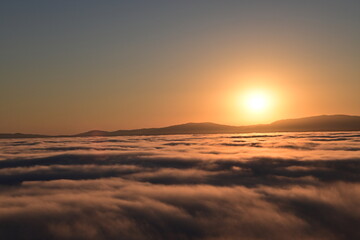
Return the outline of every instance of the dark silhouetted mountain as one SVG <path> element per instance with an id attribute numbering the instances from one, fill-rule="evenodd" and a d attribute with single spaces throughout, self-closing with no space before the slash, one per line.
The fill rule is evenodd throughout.
<path id="1" fill-rule="evenodd" d="M 148 128 L 129 130 L 107 131 L 95 130 L 68 136 L 61 136 L 64 137 L 81 137 L 104 136 L 124 136 L 147 135 L 161 135 L 184 134 L 205 134 L 228 133 L 238 133 L 261 132 L 292 132 L 315 131 L 360 131 L 360 116 L 336 115 L 321 115 L 323 116 L 318 116 L 302 118 L 282 120 L 276 121 L 270 124 L 265 124 L 245 126 L 233 126 L 217 124 L 208 122 L 202 123 L 189 123 L 159 128 Z M 43 137 L 51 137 L 44 135 L 22 134 L 16 133 L 18 134 L 0 134 L 0 138 L 20 138 Z"/>
<path id="2" fill-rule="evenodd" d="M 91 136 L 105 136 L 110 134 L 110 132 L 98 130 L 94 130 L 90 131 L 82 133 L 76 135 L 72 135 L 76 137 Z"/>
<path id="3" fill-rule="evenodd" d="M 336 115 L 324 115 L 320 116 L 310 117 L 295 119 L 281 120 L 274 122 L 270 124 L 270 128 L 274 131 L 345 131 L 360 130 L 360 116 Z"/>
<path id="4" fill-rule="evenodd" d="M 149 128 L 130 130 L 122 130 L 116 131 L 111 133 L 111 135 L 158 135 L 181 134 L 199 134 L 222 133 L 231 133 L 238 130 L 242 127 L 238 127 L 218 124 L 207 122 L 203 123 L 188 123 L 184 124 L 176 125 L 160 128 Z"/>
<path id="5" fill-rule="evenodd" d="M 51 137 L 47 135 L 34 134 L 30 134 L 14 133 L 0 133 L 0 139 L 3 138 L 40 138 Z"/>

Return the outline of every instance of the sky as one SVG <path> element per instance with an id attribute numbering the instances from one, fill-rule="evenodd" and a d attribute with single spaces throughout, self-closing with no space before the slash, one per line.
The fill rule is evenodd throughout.
<path id="1" fill-rule="evenodd" d="M 76 133 L 92 129 L 113 130 L 164 126 L 188 122 L 213 122 L 235 125 L 267 123 L 280 119 L 326 114 L 341 114 L 360 115 L 360 2 L 356 0 L 314 0 L 294 1 L 290 0 L 206 1 L 144 1 L 95 1 L 91 0 L 63 1 L 38 1 L 2 0 L 0 4 L 0 47 L 0 132 L 14 132 L 56 134 Z M 254 92 L 263 92 L 268 106 L 262 112 L 252 112 L 243 105 L 242 97 Z"/>

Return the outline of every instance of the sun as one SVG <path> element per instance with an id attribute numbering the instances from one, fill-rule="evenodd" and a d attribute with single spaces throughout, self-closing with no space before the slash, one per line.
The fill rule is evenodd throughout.
<path id="1" fill-rule="evenodd" d="M 275 120 L 275 116 L 279 114 L 279 109 L 282 105 L 281 96 L 278 89 L 276 89 L 272 86 L 268 86 L 267 84 L 258 84 L 255 86 L 243 87 L 234 91 L 231 99 L 229 99 L 231 102 L 231 110 L 229 107 L 229 111 L 232 111 L 235 117 L 239 121 L 243 124 L 258 124 L 273 121 Z"/>
<path id="2" fill-rule="evenodd" d="M 243 103 L 245 108 L 249 111 L 255 113 L 260 113 L 264 112 L 269 108 L 270 104 L 270 98 L 268 94 L 264 91 L 260 90 L 252 90 L 243 95 Z"/>

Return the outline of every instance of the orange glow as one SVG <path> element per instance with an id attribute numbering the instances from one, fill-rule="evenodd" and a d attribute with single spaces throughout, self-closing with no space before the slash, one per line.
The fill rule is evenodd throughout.
<path id="1" fill-rule="evenodd" d="M 245 108 L 252 112 L 261 112 L 266 111 L 270 104 L 270 100 L 268 95 L 265 92 L 257 90 L 258 91 L 252 91 L 246 94 L 245 94 L 244 98 L 243 102 L 244 101 Z"/>
<path id="2" fill-rule="evenodd" d="M 250 125 L 253 124 L 268 123 L 276 120 L 280 117 L 278 116 L 283 107 L 280 100 L 278 99 L 282 98 L 279 91 L 274 89 L 274 87 L 267 84 L 258 84 L 250 86 L 241 86 L 230 95 L 234 96 L 228 99 L 231 101 L 229 111 L 233 112 L 234 119 L 240 124 Z"/>

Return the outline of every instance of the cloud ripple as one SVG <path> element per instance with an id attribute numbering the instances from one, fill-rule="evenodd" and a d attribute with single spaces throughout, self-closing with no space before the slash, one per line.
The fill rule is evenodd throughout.
<path id="1" fill-rule="evenodd" d="M 160 136 L 150 137 L 76 138 L 9 140 L 0 142 L 0 239 L 94 239 L 123 239 L 130 240 L 153 239 L 301 239 L 309 240 L 316 239 L 360 239 L 358 228 L 360 224 L 360 180 L 359 133 L 296 133 L 274 134 L 211 135 Z M 342 139 L 333 141 L 319 141 L 315 139 Z"/>

